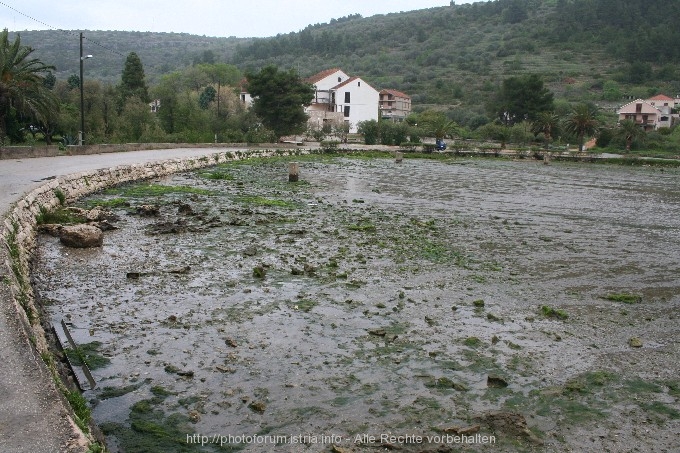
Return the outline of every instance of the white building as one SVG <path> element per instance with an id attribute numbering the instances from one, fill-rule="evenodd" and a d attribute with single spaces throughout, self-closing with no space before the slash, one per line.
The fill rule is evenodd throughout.
<path id="1" fill-rule="evenodd" d="M 356 133 L 360 122 L 371 120 L 377 121 L 379 117 L 379 92 L 359 77 L 351 77 L 339 69 L 333 68 L 319 73 L 305 80 L 314 86 L 315 92 L 312 102 L 304 111 L 309 115 L 309 122 L 311 126 L 321 127 L 326 123 L 349 123 L 349 133 Z M 250 107 L 253 100 L 247 89 L 247 81 L 242 81 L 240 99 L 244 106 Z"/>
<path id="2" fill-rule="evenodd" d="M 351 77 L 339 69 L 333 68 L 319 73 L 305 80 L 315 86 L 315 95 L 311 105 L 305 109 L 310 118 L 310 124 L 317 126 L 322 126 L 324 122 L 333 121 L 343 121 L 350 124 L 349 132 L 357 133 L 358 123 L 363 121 L 378 120 L 379 104 L 379 92 L 359 77 Z"/>

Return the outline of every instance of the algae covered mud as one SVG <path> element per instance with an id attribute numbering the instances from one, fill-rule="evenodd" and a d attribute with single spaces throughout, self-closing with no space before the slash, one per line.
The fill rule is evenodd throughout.
<path id="1" fill-rule="evenodd" d="M 85 393 L 112 452 L 246 451 L 317 452 L 410 451 L 662 451 L 674 451 L 680 444 L 680 261 L 680 170 L 475 159 L 427 160 L 316 156 L 300 159 L 300 182 L 289 184 L 286 160 L 250 160 L 113 189 L 82 201 L 82 206 L 103 206 L 118 214 L 117 229 L 106 233 L 103 249 L 66 249 L 50 236 L 42 237 L 34 271 L 36 287 L 55 325 L 65 320 L 78 344 L 88 347 L 98 387 Z"/>

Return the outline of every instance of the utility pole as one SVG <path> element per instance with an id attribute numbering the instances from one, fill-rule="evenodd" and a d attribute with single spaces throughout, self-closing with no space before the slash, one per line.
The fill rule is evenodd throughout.
<path id="1" fill-rule="evenodd" d="M 94 57 L 90 55 L 83 56 L 83 34 L 84 33 L 80 32 L 80 99 L 81 121 L 81 128 L 79 136 L 79 143 L 81 147 L 84 143 L 85 137 L 85 129 L 84 96 L 84 79 L 83 70 L 84 60 Z"/>
<path id="2" fill-rule="evenodd" d="M 82 146 L 84 141 L 84 131 L 85 127 L 84 110 L 84 97 L 83 68 L 83 64 L 84 60 L 83 55 L 83 34 L 81 31 L 80 36 L 80 99 L 81 121 L 81 127 L 79 141 L 80 146 Z"/>

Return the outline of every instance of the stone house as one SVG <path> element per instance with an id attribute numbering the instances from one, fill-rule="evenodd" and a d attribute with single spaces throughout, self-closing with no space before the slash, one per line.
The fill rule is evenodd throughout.
<path id="1" fill-rule="evenodd" d="M 396 90 L 388 89 L 382 89 L 379 94 L 380 98 L 379 99 L 381 118 L 399 122 L 403 121 L 411 112 L 411 97 L 404 93 Z"/>

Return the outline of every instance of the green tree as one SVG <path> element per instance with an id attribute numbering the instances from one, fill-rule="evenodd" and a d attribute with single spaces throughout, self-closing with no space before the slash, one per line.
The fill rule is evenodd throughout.
<path id="1" fill-rule="evenodd" d="M 496 123 L 489 123 L 485 125 L 480 127 L 475 131 L 477 135 L 481 138 L 499 141 L 501 146 L 501 149 L 505 149 L 507 143 L 511 138 L 512 134 L 511 129 L 507 126 Z"/>
<path id="2" fill-rule="evenodd" d="M 505 80 L 496 94 L 489 107 L 491 115 L 507 126 L 527 120 L 534 121 L 540 113 L 554 111 L 554 103 L 553 94 L 545 87 L 542 79 L 535 74 L 516 77 L 512 77 Z"/>
<path id="3" fill-rule="evenodd" d="M 379 125 L 376 120 L 366 120 L 358 123 L 358 132 L 364 136 L 364 141 L 366 145 L 373 145 L 377 144 L 380 137 Z"/>
<path id="4" fill-rule="evenodd" d="M 154 99 L 160 100 L 160 107 L 157 113 L 161 126 L 167 134 L 172 134 L 181 129 L 181 123 L 179 118 L 178 97 L 178 93 L 183 92 L 182 76 L 180 72 L 174 72 L 163 76 L 158 84 L 154 87 L 153 91 Z"/>
<path id="5" fill-rule="evenodd" d="M 259 73 L 247 72 L 246 76 L 249 91 L 254 100 L 252 108 L 265 126 L 273 131 L 277 138 L 287 135 L 300 133 L 305 130 L 308 117 L 304 111 L 304 107 L 310 105 L 314 94 L 314 89 L 312 85 L 302 81 L 295 70 L 281 71 L 275 66 L 271 65 L 262 69 Z"/>
<path id="6" fill-rule="evenodd" d="M 611 80 L 606 80 L 603 85 L 603 99 L 609 101 L 619 101 L 622 97 L 623 93 L 618 83 Z"/>
<path id="7" fill-rule="evenodd" d="M 122 113 L 118 119 L 116 138 L 118 142 L 144 142 L 144 136 L 152 131 L 156 126 L 155 119 L 150 111 L 148 105 L 139 98 L 133 97 L 126 102 Z"/>
<path id="8" fill-rule="evenodd" d="M 120 87 L 123 105 L 129 97 L 137 97 L 143 102 L 147 103 L 151 101 L 148 92 L 148 88 L 145 81 L 145 76 L 143 66 L 140 58 L 135 52 L 131 52 L 128 56 L 126 60 L 122 75 L 122 81 Z"/>
<path id="9" fill-rule="evenodd" d="M 554 137 L 558 135 L 559 123 L 559 116 L 551 112 L 540 112 L 532 123 L 531 130 L 534 135 L 538 135 L 539 133 L 543 133 L 546 141 L 550 143 Z"/>
<path id="10" fill-rule="evenodd" d="M 76 89 L 80 87 L 80 78 L 77 74 L 72 74 L 68 79 L 68 85 L 70 89 Z"/>
<path id="11" fill-rule="evenodd" d="M 600 122 L 597 118 L 597 108 L 589 104 L 581 103 L 574 108 L 571 114 L 567 119 L 565 123 L 565 128 L 568 132 L 572 133 L 578 137 L 579 147 L 579 151 L 583 150 L 584 141 L 585 135 L 592 135 L 596 133 L 599 127 Z"/>
<path id="12" fill-rule="evenodd" d="M 14 42 L 10 42 L 8 36 L 8 30 L 4 29 L 0 36 L 0 143 L 7 136 L 8 128 L 7 119 L 15 120 L 24 117 L 30 120 L 45 121 L 57 113 L 59 106 L 55 95 L 44 85 L 45 78 L 54 67 L 47 65 L 36 59 L 29 58 L 34 49 L 21 45 L 20 36 L 17 36 Z M 17 126 L 18 122 L 12 121 Z"/>
<path id="13" fill-rule="evenodd" d="M 444 113 L 430 110 L 420 113 L 418 120 L 418 124 L 422 130 L 438 139 L 443 139 L 454 134 L 458 131 L 458 124 L 454 121 L 449 119 Z"/>
<path id="14" fill-rule="evenodd" d="M 506 23 L 514 24 L 522 22 L 528 18 L 528 12 L 526 2 L 523 0 L 510 0 L 506 2 L 509 5 L 503 10 L 502 15 L 503 21 Z"/>
<path id="15" fill-rule="evenodd" d="M 596 143 L 597 148 L 604 148 L 608 147 L 614 137 L 614 133 L 613 129 L 608 127 L 609 128 L 601 128 L 598 132 Z"/>
<path id="16" fill-rule="evenodd" d="M 624 139 L 625 143 L 625 147 L 626 151 L 630 151 L 634 141 L 644 136 L 645 134 L 641 127 L 632 120 L 628 120 L 620 121 L 619 127 L 617 130 L 617 134 Z"/>
<path id="17" fill-rule="evenodd" d="M 399 145 L 407 141 L 408 137 L 408 126 L 404 123 L 397 123 L 387 120 L 383 120 L 380 124 L 380 142 L 384 145 Z"/>
<path id="18" fill-rule="evenodd" d="M 217 91 L 211 86 L 207 86 L 201 93 L 199 99 L 199 105 L 203 110 L 207 110 L 211 102 L 212 102 L 216 99 Z"/>

